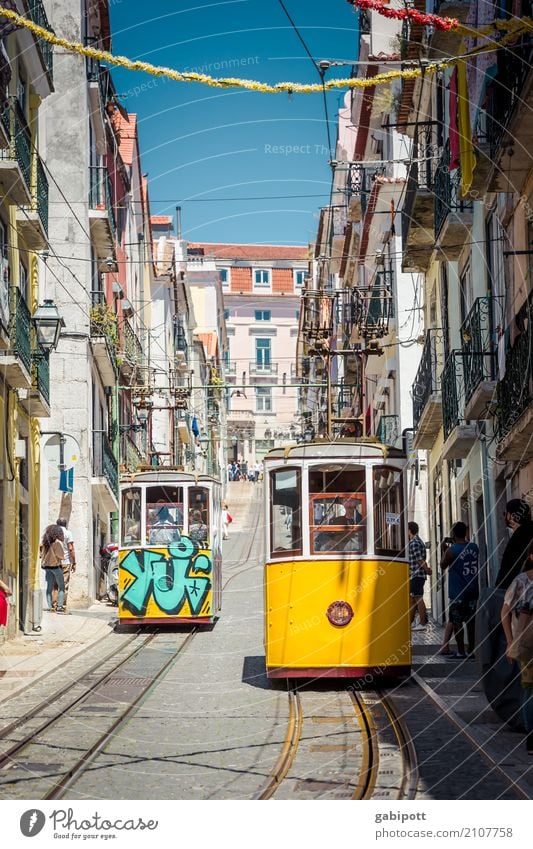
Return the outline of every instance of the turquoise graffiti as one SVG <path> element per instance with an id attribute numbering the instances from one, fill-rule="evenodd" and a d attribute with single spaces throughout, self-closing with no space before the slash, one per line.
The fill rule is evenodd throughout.
<path id="1" fill-rule="evenodd" d="M 180 541 L 170 544 L 165 551 L 149 550 L 131 550 L 121 562 L 120 568 L 132 577 L 133 581 L 129 582 L 121 595 L 121 604 L 136 616 L 145 616 L 149 602 L 152 597 L 162 612 L 168 615 L 177 615 L 182 612 L 187 602 L 193 615 L 198 615 L 211 588 L 212 561 L 204 554 L 198 554 L 198 547 L 190 538 L 182 537 Z"/>

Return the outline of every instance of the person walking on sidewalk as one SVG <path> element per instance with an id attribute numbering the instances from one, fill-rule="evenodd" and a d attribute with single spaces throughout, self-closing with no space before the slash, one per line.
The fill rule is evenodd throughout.
<path id="1" fill-rule="evenodd" d="M 473 655 L 475 647 L 475 616 L 479 592 L 478 579 L 479 550 L 476 544 L 467 540 L 468 530 L 466 524 L 462 522 L 458 522 L 453 526 L 451 534 L 453 542 L 447 549 L 441 561 L 441 567 L 448 573 L 449 619 L 452 624 L 458 651 L 450 657 L 461 659 L 466 658 L 463 630 L 463 624 L 466 625 L 469 655 Z"/>
<path id="2" fill-rule="evenodd" d="M 8 605 L 7 598 L 12 595 L 12 592 L 8 585 L 1 580 L 0 581 L 0 626 L 7 626 L 8 610 Z"/>
<path id="3" fill-rule="evenodd" d="M 520 666 L 522 693 L 522 717 L 526 733 L 526 747 L 529 755 L 533 755 L 533 651 L 531 635 L 533 611 L 533 542 L 529 548 L 525 571 L 518 575 L 513 581 L 506 592 L 501 614 L 501 620 L 507 643 L 506 656 L 510 663 L 514 663 L 517 656 Z M 524 642 L 522 646 L 518 645 L 520 641 Z"/>
<path id="4" fill-rule="evenodd" d="M 527 561 L 529 544 L 533 541 L 533 523 L 531 519 L 531 509 L 526 501 L 516 498 L 507 502 L 504 514 L 506 525 L 512 530 L 512 534 L 503 553 L 499 572 L 496 579 L 495 588 L 507 590 L 516 576 L 522 572 Z"/>
<path id="5" fill-rule="evenodd" d="M 54 524 L 47 527 L 44 533 L 41 545 L 41 566 L 45 570 L 46 582 L 46 598 L 48 606 L 48 610 L 53 611 L 52 591 L 56 586 L 58 591 L 57 598 L 57 613 L 65 613 L 63 604 L 64 600 L 64 580 L 62 567 L 62 563 L 64 555 L 63 546 L 63 530 L 58 524 Z"/>
<path id="6" fill-rule="evenodd" d="M 424 630 L 428 622 L 426 606 L 423 598 L 424 590 L 424 585 L 429 574 L 431 574 L 431 569 L 428 565 L 426 559 L 426 548 L 424 543 L 419 536 L 419 526 L 415 521 L 408 522 L 410 577 L 411 615 L 412 631 Z M 420 622 L 417 626 L 413 624 L 417 610 L 418 610 Z"/>
<path id="7" fill-rule="evenodd" d="M 62 528 L 63 534 L 63 555 L 62 566 L 64 581 L 64 596 L 63 607 L 67 607 L 70 578 L 71 573 L 74 573 L 76 568 L 76 559 L 74 545 L 74 541 L 72 533 L 67 526 L 67 521 L 63 518 L 57 519 L 57 525 Z M 57 608 L 57 590 L 53 592 L 53 606 Z"/>

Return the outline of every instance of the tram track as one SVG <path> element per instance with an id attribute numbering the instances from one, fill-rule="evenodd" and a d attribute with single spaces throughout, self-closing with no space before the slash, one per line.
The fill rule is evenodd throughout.
<path id="1" fill-rule="evenodd" d="M 110 741 L 190 643 L 199 630 L 196 626 L 177 647 L 167 641 L 157 642 L 163 635 L 158 631 L 149 635 L 95 681 L 83 683 L 88 674 L 81 676 L 75 686 L 81 686 L 85 690 L 47 716 L 47 709 L 58 699 L 48 698 L 40 711 L 39 706 L 19 721 L 11 724 L 11 734 L 21 729 L 35 718 L 41 719 L 38 724 L 0 754 L 0 787 L 2 791 L 20 784 L 24 797 L 31 798 L 27 788 L 34 772 L 35 785 L 39 787 L 38 798 L 53 799 L 61 798 L 105 748 Z M 170 654 L 150 676 L 118 675 L 127 672 L 128 665 L 142 663 L 142 653 L 147 651 L 156 642 L 155 650 Z M 84 747 L 83 754 L 67 764 L 67 768 L 58 775 L 55 770 L 58 749 L 70 755 L 80 749 L 79 739 L 91 735 L 91 728 L 96 719 L 101 726 L 105 716 L 112 721 L 103 729 L 93 729 L 91 742 Z M 108 713 L 117 710 L 120 703 L 116 693 L 117 687 L 130 698 L 118 715 L 109 718 Z M 81 723 L 78 739 L 71 731 Z M 42 754 L 48 752 L 49 762 L 42 763 Z M 11 776 L 13 770 L 21 775 Z M 71 682 L 68 689 L 74 688 Z"/>
<path id="2" fill-rule="evenodd" d="M 256 799 L 267 800 L 275 796 L 285 798 L 309 798 L 310 793 L 316 798 L 342 798 L 355 800 L 384 799 L 415 799 L 419 780 L 416 753 L 410 734 L 391 697 L 377 690 L 362 693 L 353 686 L 340 693 L 308 693 L 289 683 L 287 727 L 280 754 Z M 336 699 L 347 694 L 351 707 L 349 712 L 344 702 L 341 712 L 330 713 L 332 698 Z M 316 734 L 316 724 L 327 728 L 327 732 Z M 332 775 L 332 767 L 336 761 L 339 765 L 338 775 Z M 313 715 L 312 711 L 322 705 L 321 715 Z M 299 757 L 302 741 L 308 750 Z M 303 702 L 307 700 L 311 702 L 305 712 Z M 330 741 L 341 739 L 340 743 Z"/>

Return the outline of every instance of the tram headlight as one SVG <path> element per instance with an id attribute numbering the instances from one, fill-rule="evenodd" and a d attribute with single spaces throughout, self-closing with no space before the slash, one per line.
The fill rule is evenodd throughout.
<path id="1" fill-rule="evenodd" d="M 330 623 L 336 626 L 346 626 L 352 619 L 354 614 L 351 606 L 349 603 L 342 600 L 338 600 L 330 604 L 326 612 L 326 615 Z"/>

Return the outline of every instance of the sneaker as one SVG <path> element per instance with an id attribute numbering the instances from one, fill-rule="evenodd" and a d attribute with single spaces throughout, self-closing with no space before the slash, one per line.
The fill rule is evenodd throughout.
<path id="1" fill-rule="evenodd" d="M 464 660 L 468 659 L 466 653 L 455 652 L 455 653 L 449 655 L 450 659 L 458 659 Z"/>
<path id="2" fill-rule="evenodd" d="M 61 607 L 63 608 L 57 608 L 56 612 L 59 614 L 68 615 L 69 613 L 65 607 Z"/>
<path id="3" fill-rule="evenodd" d="M 420 624 L 415 625 L 410 629 L 413 631 L 423 631 L 425 630 L 427 626 L 423 624 L 419 623 Z"/>

